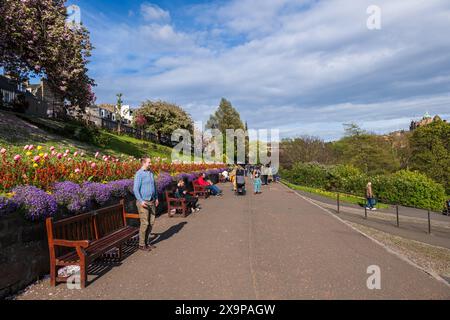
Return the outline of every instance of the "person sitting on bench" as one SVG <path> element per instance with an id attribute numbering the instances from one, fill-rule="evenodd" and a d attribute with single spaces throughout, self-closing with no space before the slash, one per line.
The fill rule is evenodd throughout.
<path id="1" fill-rule="evenodd" d="M 222 190 L 211 182 L 212 181 L 207 181 L 205 180 L 206 176 L 205 172 L 204 174 L 203 172 L 197 180 L 197 183 L 202 186 L 205 186 L 206 188 L 206 189 L 210 190 L 211 194 L 217 196 L 221 196 L 222 194 Z"/>
<path id="2" fill-rule="evenodd" d="M 201 209 L 199 205 L 198 204 L 198 198 L 193 196 L 189 194 L 185 186 L 185 184 L 183 179 L 179 179 L 177 185 L 174 195 L 178 198 L 185 198 L 188 209 L 192 212 L 197 211 L 197 212 Z"/>

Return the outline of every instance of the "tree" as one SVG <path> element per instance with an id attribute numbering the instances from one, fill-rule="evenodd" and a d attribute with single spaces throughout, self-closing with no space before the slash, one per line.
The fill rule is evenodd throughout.
<path id="1" fill-rule="evenodd" d="M 450 192 L 450 124 L 441 120 L 437 120 L 430 124 L 419 127 L 413 131 L 410 139 L 411 149 L 411 153 L 410 168 L 414 170 L 418 170 L 425 174 L 437 182 L 443 184 L 448 195 Z"/>
<path id="2" fill-rule="evenodd" d="M 363 171 L 366 174 L 381 174 L 394 172 L 400 168 L 400 163 L 397 157 L 390 141 L 386 137 L 368 133 L 354 124 L 347 125 L 346 136 L 332 144 L 333 150 L 335 153 L 337 163 L 351 164 Z"/>
<path id="3" fill-rule="evenodd" d="M 53 91 L 63 99 L 70 102 L 70 107 L 83 109 L 93 102 L 95 98 L 91 89 L 95 82 L 87 75 L 87 64 L 92 48 L 89 38 L 89 33 L 83 25 L 70 25 L 66 23 L 67 15 L 66 11 L 65 0 L 2 0 L 0 7 L 0 66 L 9 74 L 13 76 L 20 82 L 26 79 L 31 75 L 35 75 L 46 78 Z"/>
<path id="4" fill-rule="evenodd" d="M 240 129 L 244 129 L 244 125 L 241 120 L 238 111 L 233 107 L 229 101 L 224 98 L 222 98 L 219 105 L 218 109 L 212 114 L 207 122 L 206 127 L 208 129 L 217 129 L 225 135 L 226 129 L 233 129 L 235 130 Z"/>
<path id="5" fill-rule="evenodd" d="M 152 101 L 148 100 L 141 104 L 140 108 L 135 111 L 134 124 L 137 126 L 136 119 L 140 119 L 141 116 L 145 118 L 145 123 L 144 127 L 146 131 L 157 133 L 158 141 L 161 142 L 162 135 L 170 136 L 175 129 L 185 129 L 192 133 L 193 133 L 193 121 L 189 114 L 180 107 L 178 105 L 163 101 Z"/>
<path id="6" fill-rule="evenodd" d="M 245 129 L 244 125 L 241 120 L 239 113 L 232 105 L 229 101 L 222 97 L 218 109 L 212 114 L 206 124 L 206 129 L 218 129 L 222 133 L 223 137 L 223 150 L 224 158 L 229 157 L 234 157 L 231 159 L 235 159 L 237 152 L 237 143 L 235 143 L 234 150 L 234 155 L 227 155 L 226 136 L 226 130 L 229 129 L 237 130 L 240 129 L 244 130 Z"/>
<path id="7" fill-rule="evenodd" d="M 114 106 L 114 111 L 116 116 L 116 120 L 118 123 L 118 134 L 122 133 L 121 132 L 121 126 L 123 117 L 122 116 L 122 105 L 123 103 L 122 98 L 123 94 L 121 93 L 119 93 L 115 96 L 117 96 L 117 102 L 115 108 Z"/>
<path id="8" fill-rule="evenodd" d="M 291 139 L 282 139 L 280 146 L 280 163 L 285 168 L 290 168 L 295 163 L 300 161 L 305 163 L 314 162 L 325 164 L 331 164 L 334 160 L 334 155 L 331 143 L 327 143 L 317 137 L 304 135 L 303 136 Z"/>

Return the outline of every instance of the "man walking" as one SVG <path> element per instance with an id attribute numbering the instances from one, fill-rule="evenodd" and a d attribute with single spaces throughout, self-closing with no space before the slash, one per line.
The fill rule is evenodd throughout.
<path id="1" fill-rule="evenodd" d="M 151 161 L 149 157 L 144 157 L 141 161 L 141 167 L 134 176 L 134 185 L 133 189 L 139 214 L 140 221 L 139 240 L 139 250 L 149 251 L 157 247 L 150 245 L 148 239 L 155 221 L 156 213 L 156 207 L 159 205 L 155 179 L 153 173 L 150 168 Z"/>
<path id="2" fill-rule="evenodd" d="M 372 189 L 372 185 L 370 181 L 367 184 L 366 189 L 367 207 L 368 209 L 372 210 L 376 210 L 375 206 L 374 208 L 375 203 Z"/>

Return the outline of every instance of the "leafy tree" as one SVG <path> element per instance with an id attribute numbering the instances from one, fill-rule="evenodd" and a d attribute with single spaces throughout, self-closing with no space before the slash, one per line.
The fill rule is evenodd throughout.
<path id="1" fill-rule="evenodd" d="M 366 174 L 373 175 L 394 172 L 400 168 L 400 163 L 397 157 L 390 141 L 383 136 L 367 133 L 354 124 L 352 124 L 346 128 L 346 136 L 332 144 L 337 157 L 337 163 L 350 164 L 360 169 Z"/>
<path id="2" fill-rule="evenodd" d="M 441 120 L 439 120 L 429 124 L 418 128 L 414 130 L 410 139 L 412 156 L 410 163 L 411 169 L 419 170 L 437 182 L 443 184 L 446 190 L 447 194 L 450 194 L 450 124 Z"/>
<path id="3" fill-rule="evenodd" d="M 317 162 L 323 164 L 328 164 L 333 163 L 333 150 L 330 143 L 324 142 L 321 138 L 306 135 L 290 139 L 283 139 L 280 144 L 280 162 L 283 167 L 290 168 L 295 163 L 299 161 L 302 162 Z"/>
<path id="4" fill-rule="evenodd" d="M 241 129 L 245 129 L 244 125 L 241 120 L 240 115 L 236 109 L 232 105 L 229 101 L 224 98 L 222 98 L 219 105 L 218 109 L 212 114 L 207 122 L 206 127 L 208 129 L 217 129 L 225 135 L 226 129 L 235 129 L 233 130 Z"/>
<path id="5" fill-rule="evenodd" d="M 68 100 L 74 109 L 79 108 L 83 109 L 93 102 L 95 98 L 91 89 L 95 82 L 87 75 L 87 64 L 92 48 L 89 38 L 89 33 L 83 25 L 75 26 L 66 23 L 67 15 L 66 11 L 65 0 L 2 0 L 0 7 L 0 66 L 9 74 L 22 81 L 32 75 L 46 77 L 53 91 L 63 99 Z"/>
<path id="6" fill-rule="evenodd" d="M 134 124 L 137 126 L 136 119 L 143 119 L 140 117 L 145 117 L 144 127 L 146 131 L 156 133 L 160 142 L 162 135 L 170 136 L 175 129 L 185 129 L 192 133 L 193 131 L 193 121 L 189 114 L 180 107 L 178 105 L 163 101 L 153 101 L 147 100 L 142 104 L 140 108 L 135 111 Z"/>
<path id="7" fill-rule="evenodd" d="M 233 161 L 236 160 L 238 143 L 237 142 L 237 136 L 235 139 L 234 151 L 234 155 L 227 155 L 226 134 L 226 130 L 229 129 L 237 130 L 240 129 L 244 130 L 245 128 L 243 123 L 241 120 L 239 112 L 235 109 L 229 101 L 222 97 L 218 109 L 211 115 L 206 124 L 206 129 L 218 129 L 222 133 L 223 137 L 223 147 L 224 161 L 228 161 L 232 159 L 227 160 L 226 157 L 232 157 Z M 248 157 L 248 152 L 246 152 L 246 161 Z"/>

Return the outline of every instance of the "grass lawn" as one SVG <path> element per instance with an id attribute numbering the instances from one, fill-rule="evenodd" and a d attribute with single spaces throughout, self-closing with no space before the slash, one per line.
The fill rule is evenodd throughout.
<path id="1" fill-rule="evenodd" d="M 36 118 L 22 115 L 18 118 L 13 113 L 0 111 L 0 148 L 5 148 L 12 153 L 21 153 L 25 145 L 33 144 L 33 145 L 45 147 L 55 146 L 59 150 L 63 150 L 68 149 L 72 152 L 77 151 L 85 151 L 87 158 L 92 158 L 97 151 L 103 154 L 107 154 L 115 156 L 125 155 L 139 157 L 146 155 L 153 157 L 158 157 L 171 159 L 172 149 L 162 145 L 124 135 L 118 135 L 104 131 L 101 131 L 109 137 L 109 141 L 105 146 L 101 147 L 82 142 L 62 136 L 57 134 L 58 129 L 64 127 L 62 122 L 49 119 Z M 42 128 L 51 128 L 52 133 Z"/>
<path id="2" fill-rule="evenodd" d="M 306 192 L 326 197 L 335 200 L 337 197 L 337 193 L 316 188 L 309 187 L 305 186 L 296 185 L 283 180 L 282 181 L 285 185 L 292 189 Z M 362 197 L 340 193 L 340 201 L 358 205 L 363 206 L 366 204 L 366 199 Z M 377 202 L 376 207 L 379 209 L 385 209 L 390 207 L 386 204 Z"/>

